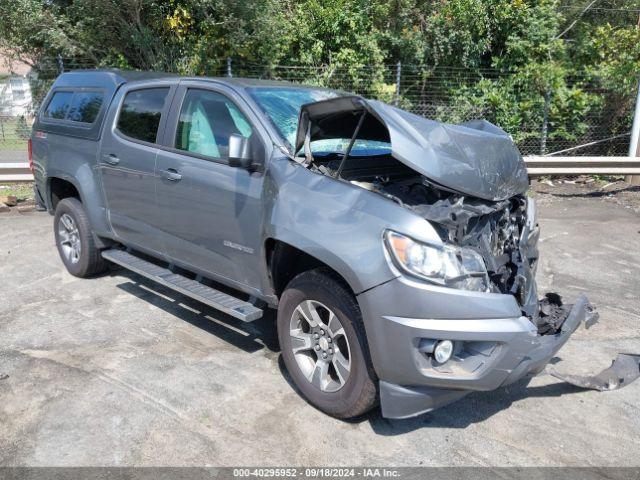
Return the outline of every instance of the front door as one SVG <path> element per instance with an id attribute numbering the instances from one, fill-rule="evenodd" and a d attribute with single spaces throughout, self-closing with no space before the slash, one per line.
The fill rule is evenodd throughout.
<path id="1" fill-rule="evenodd" d="M 262 214 L 261 199 L 263 174 L 229 165 L 229 139 L 231 135 L 239 135 L 248 139 L 253 155 L 264 156 L 264 147 L 248 112 L 238 107 L 223 90 L 196 88 L 189 88 L 188 82 L 177 90 L 162 149 L 158 152 L 156 172 L 157 179 L 156 190 L 159 209 L 167 213 L 161 219 L 162 234 L 167 256 L 176 263 L 235 286 L 259 287 L 261 283 L 260 270 Z"/>
<path id="2" fill-rule="evenodd" d="M 163 253 L 163 247 L 156 227 L 158 220 L 155 190 L 155 166 L 158 149 L 157 140 L 166 119 L 170 97 L 171 88 L 167 85 L 147 88 L 125 89 L 107 119 L 107 125 L 112 125 L 111 131 L 103 134 L 99 163 L 109 219 L 115 233 L 123 243 L 154 253 Z"/>

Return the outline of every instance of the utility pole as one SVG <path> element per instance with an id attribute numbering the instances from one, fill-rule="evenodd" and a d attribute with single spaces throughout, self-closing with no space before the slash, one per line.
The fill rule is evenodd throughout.
<path id="1" fill-rule="evenodd" d="M 631 157 L 637 157 L 640 153 L 640 77 L 638 83 L 638 87 L 636 100 L 634 117 L 631 134 L 628 156 Z M 640 185 L 640 175 L 629 175 L 624 179 L 628 182 L 635 185 Z"/>
<path id="2" fill-rule="evenodd" d="M 539 153 L 542 157 L 546 152 L 546 148 L 548 133 L 549 114 L 551 99 L 551 89 L 547 88 L 544 98 L 543 122 L 542 124 L 540 144 L 540 149 Z"/>

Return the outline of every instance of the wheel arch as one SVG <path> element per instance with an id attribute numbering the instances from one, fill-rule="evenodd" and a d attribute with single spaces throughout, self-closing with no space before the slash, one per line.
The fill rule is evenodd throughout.
<path id="1" fill-rule="evenodd" d="M 82 203 L 84 203 L 80 189 L 73 178 L 63 175 L 57 175 L 47 177 L 46 190 L 46 196 L 47 206 L 49 213 L 53 214 L 58 204 L 62 199 L 71 197 L 76 198 Z"/>
<path id="2" fill-rule="evenodd" d="M 303 249 L 277 238 L 267 238 L 264 246 L 265 250 L 266 264 L 270 279 L 272 288 L 275 294 L 279 298 L 289 282 L 298 275 L 306 271 L 319 268 L 326 270 L 330 275 L 343 284 L 354 297 L 358 294 L 358 283 L 354 284 L 355 274 L 341 262 L 332 262 L 332 255 L 316 251 L 312 254 Z"/>

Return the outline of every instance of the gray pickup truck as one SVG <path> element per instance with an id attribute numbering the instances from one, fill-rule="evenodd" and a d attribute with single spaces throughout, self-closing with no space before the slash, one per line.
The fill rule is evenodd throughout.
<path id="1" fill-rule="evenodd" d="M 68 271 L 79 278 L 97 275 L 113 262 L 243 321 L 257 320 L 266 308 L 277 308 L 277 331 L 284 362 L 296 386 L 312 405 L 340 419 L 360 415 L 380 403 L 384 417 L 401 418 L 432 410 L 474 391 L 488 391 L 541 371 L 578 326 L 593 315 L 584 296 L 571 307 L 552 294 L 539 301 L 534 277 L 538 260 L 538 228 L 534 201 L 526 196 L 528 178 L 523 159 L 505 131 L 483 120 L 454 126 L 429 120 L 383 103 L 335 91 L 280 82 L 225 78 L 186 78 L 154 73 L 114 71 L 76 71 L 59 75 L 39 110 L 30 142 L 38 200 L 54 215 L 54 232 L 59 253 Z"/>

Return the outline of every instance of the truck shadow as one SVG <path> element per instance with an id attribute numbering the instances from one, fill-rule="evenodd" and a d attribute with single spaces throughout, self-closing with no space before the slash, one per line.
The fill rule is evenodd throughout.
<path id="1" fill-rule="evenodd" d="M 481 422 L 502 411 L 511 407 L 513 403 L 527 398 L 556 397 L 585 391 L 578 387 L 565 383 L 556 383 L 548 385 L 533 387 L 528 387 L 529 379 L 523 379 L 513 384 L 490 392 L 474 392 L 456 402 L 436 410 L 410 419 L 396 420 L 382 418 L 379 409 L 368 414 L 361 421 L 365 420 L 369 421 L 373 430 L 379 435 L 388 436 L 399 435 L 423 428 L 465 428 L 472 424 Z"/>
<path id="2" fill-rule="evenodd" d="M 465 428 L 472 424 L 484 421 L 497 413 L 510 407 L 513 403 L 526 398 L 547 397 L 557 397 L 568 394 L 583 392 L 581 388 L 565 383 L 559 383 L 537 387 L 527 387 L 530 380 L 525 378 L 509 386 L 488 392 L 474 392 L 456 402 L 431 412 L 407 419 L 383 419 L 379 406 L 365 414 L 355 418 L 341 421 L 352 424 L 358 424 L 368 421 L 376 434 L 384 436 L 391 436 L 400 435 L 424 428 Z M 302 396 L 290 377 L 280 355 L 279 364 L 281 373 L 292 389 Z"/>
<path id="3" fill-rule="evenodd" d="M 126 277 L 131 281 L 118 284 L 117 288 L 137 297 L 190 324 L 205 331 L 246 352 L 251 353 L 265 348 L 271 352 L 279 352 L 279 347 L 274 316 L 267 311 L 263 317 L 253 322 L 244 322 L 218 311 L 199 302 L 129 271 L 123 269 L 112 273 L 116 275 Z"/>
<path id="4" fill-rule="evenodd" d="M 285 368 L 280 352 L 275 322 L 275 311 L 266 309 L 263 318 L 247 324 L 127 270 L 119 269 L 111 274 L 129 278 L 126 282 L 120 283 L 117 287 L 192 325 L 205 331 L 246 352 L 251 353 L 266 348 L 277 362 L 283 377 L 295 392 L 301 395 Z M 343 421 L 357 425 L 368 420 L 374 432 L 383 436 L 393 436 L 403 434 L 424 428 L 465 428 L 472 424 L 484 421 L 499 412 L 510 407 L 514 403 L 525 398 L 548 397 L 555 397 L 585 391 L 578 387 L 565 383 L 556 383 L 549 385 L 534 387 L 527 387 L 531 379 L 523 379 L 511 385 L 491 392 L 475 392 L 454 403 L 431 412 L 410 419 L 396 420 L 382 418 L 379 408 L 357 418 Z"/>

